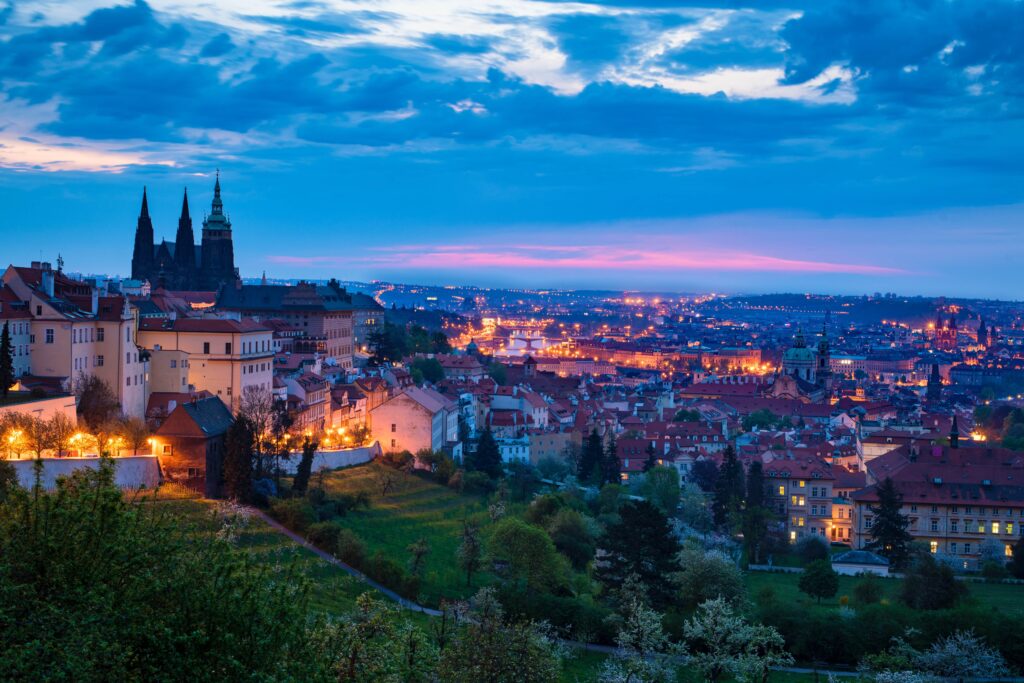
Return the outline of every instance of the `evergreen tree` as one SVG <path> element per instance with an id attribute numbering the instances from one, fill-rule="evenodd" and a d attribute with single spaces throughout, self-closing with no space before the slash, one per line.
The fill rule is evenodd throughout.
<path id="1" fill-rule="evenodd" d="M 243 414 L 239 414 L 227 431 L 223 466 L 224 488 L 224 493 L 228 498 L 247 503 L 251 499 L 254 458 L 254 432 L 251 420 Z"/>
<path id="2" fill-rule="evenodd" d="M 467 461 L 467 469 L 483 472 L 493 479 L 499 478 L 503 473 L 500 449 L 489 427 L 482 433 L 472 458 Z"/>
<path id="3" fill-rule="evenodd" d="M 600 467 L 603 455 L 603 451 L 601 439 L 595 427 L 583 445 L 582 454 L 580 460 L 578 476 L 581 481 L 590 482 L 600 478 Z"/>
<path id="4" fill-rule="evenodd" d="M 901 513 L 902 498 L 891 478 L 887 477 L 877 488 L 878 505 L 869 507 L 874 517 L 871 529 L 871 540 L 866 547 L 888 558 L 892 567 L 898 569 L 905 567 L 909 559 L 909 546 L 913 538 L 907 530 L 909 518 Z"/>
<path id="5" fill-rule="evenodd" d="M 619 507 L 619 521 L 609 525 L 599 543 L 599 549 L 595 565 L 595 576 L 610 591 L 622 586 L 631 574 L 635 574 L 646 587 L 653 605 L 662 607 L 670 603 L 674 594 L 674 585 L 671 578 L 678 569 L 674 559 L 679 550 L 678 543 L 669 526 L 667 518 L 657 507 L 646 501 L 629 500 Z"/>
<path id="6" fill-rule="evenodd" d="M 736 457 L 735 451 L 731 445 L 725 449 L 723 462 L 715 488 L 712 510 L 716 526 L 735 531 L 742 521 L 740 517 L 741 513 L 744 494 L 744 474 L 742 465 Z"/>
<path id="7" fill-rule="evenodd" d="M 768 522 L 771 516 L 771 512 L 765 505 L 765 486 L 762 463 L 757 461 L 751 464 L 747 474 L 746 485 L 746 497 L 743 515 L 743 535 L 748 561 L 754 563 L 760 562 L 761 556 L 761 550 L 768 531 Z"/>
<path id="8" fill-rule="evenodd" d="M 13 348 L 10 335 L 9 322 L 5 320 L 0 337 L 0 392 L 5 399 L 8 396 L 10 388 L 15 380 L 13 362 Z"/>
<path id="9" fill-rule="evenodd" d="M 798 584 L 799 590 L 816 599 L 819 605 L 822 598 L 830 598 L 836 595 L 839 585 L 839 576 L 833 569 L 829 560 L 825 559 L 815 561 L 809 564 L 801 575 Z"/>
<path id="10" fill-rule="evenodd" d="M 646 452 L 647 457 L 643 469 L 645 473 L 649 472 L 653 468 L 658 465 L 656 457 L 657 453 L 653 441 L 647 445 Z"/>
<path id="11" fill-rule="evenodd" d="M 621 483 L 621 465 L 618 454 L 617 447 L 617 441 L 614 434 L 611 434 L 604 455 L 602 465 L 604 483 L 608 483 L 617 484 Z"/>
<path id="12" fill-rule="evenodd" d="M 311 473 L 312 463 L 317 449 L 319 445 L 318 441 L 310 437 L 306 437 L 303 442 L 302 449 L 302 455 L 297 468 L 296 474 L 293 480 L 292 489 L 293 493 L 300 495 L 304 495 L 307 489 Z"/>

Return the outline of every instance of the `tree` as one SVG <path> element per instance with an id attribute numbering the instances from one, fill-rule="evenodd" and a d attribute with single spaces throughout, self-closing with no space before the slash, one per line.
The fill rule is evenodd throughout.
<path id="1" fill-rule="evenodd" d="M 957 580 L 951 567 L 947 564 L 938 562 L 930 553 L 920 553 L 905 573 L 900 598 L 909 607 L 920 610 L 936 610 L 954 607 L 967 592 L 967 586 L 962 582 Z"/>
<path id="2" fill-rule="evenodd" d="M 618 484 L 622 481 L 621 471 L 621 465 L 618 454 L 617 443 L 614 433 L 610 435 L 602 461 L 603 483 Z"/>
<path id="3" fill-rule="evenodd" d="M 924 671 L 940 677 L 957 679 L 974 678 L 992 679 L 1010 675 L 1010 671 L 1004 658 L 998 649 L 992 647 L 971 631 L 958 631 L 950 635 L 939 639 L 932 643 L 929 649 L 918 656 L 917 665 Z"/>
<path id="4" fill-rule="evenodd" d="M 771 428 L 779 423 L 780 417 L 768 409 L 759 409 L 743 417 L 741 422 L 743 430 L 747 432 L 757 429 L 766 429 Z"/>
<path id="5" fill-rule="evenodd" d="M 551 592 L 560 588 L 564 583 L 564 578 L 568 573 L 567 563 L 558 553 L 550 537 L 542 530 L 527 523 L 518 517 L 503 517 L 494 527 L 488 546 L 488 554 L 491 559 L 506 564 L 508 568 L 508 578 L 515 580 L 522 580 L 528 589 L 543 592 Z"/>
<path id="6" fill-rule="evenodd" d="M 732 559 L 720 552 L 714 551 L 705 551 L 700 547 L 688 546 L 679 552 L 676 559 L 681 570 L 674 576 L 679 589 L 679 603 L 685 610 L 692 610 L 706 601 L 720 598 L 737 607 L 742 601 L 745 595 L 745 584 L 741 572 Z"/>
<path id="7" fill-rule="evenodd" d="M 56 412 L 47 421 L 47 429 L 50 435 L 50 444 L 54 451 L 54 454 L 57 458 L 70 449 L 75 432 L 75 425 L 69 417 L 61 412 Z"/>
<path id="8" fill-rule="evenodd" d="M 559 678 L 561 666 L 559 655 L 552 637 L 544 627 L 530 622 L 513 622 L 506 619 L 500 605 L 491 589 L 482 589 L 470 602 L 467 617 L 460 628 L 442 652 L 438 670 L 438 678 L 446 683 L 555 683 Z"/>
<path id="9" fill-rule="evenodd" d="M 695 409 L 680 409 L 675 414 L 673 418 L 673 422 L 699 422 L 702 418 L 701 413 Z"/>
<path id="10" fill-rule="evenodd" d="M 1014 578 L 1020 579 L 1024 579 L 1024 536 L 1016 541 L 1013 547 L 1013 554 L 1009 565 L 1009 569 Z"/>
<path id="11" fill-rule="evenodd" d="M 418 576 L 422 573 L 424 559 L 430 552 L 430 545 L 426 538 L 421 537 L 405 548 L 411 554 L 410 563 L 410 572 L 414 575 Z"/>
<path id="12" fill-rule="evenodd" d="M 707 683 L 716 683 L 726 675 L 730 675 L 741 681 L 757 681 L 764 683 L 772 666 L 784 666 L 792 663 L 793 659 L 783 648 L 784 642 L 782 636 L 772 627 L 758 624 L 751 626 L 723 598 L 703 602 L 694 614 L 684 625 L 684 638 L 689 656 L 689 664 L 700 672 Z"/>
<path id="13" fill-rule="evenodd" d="M 822 598 L 830 598 L 835 596 L 838 590 L 839 584 L 838 574 L 834 571 L 829 560 L 816 560 L 805 567 L 803 572 L 800 576 L 798 586 L 801 591 L 812 597 L 816 598 L 820 605 Z"/>
<path id="14" fill-rule="evenodd" d="M 6 680 L 176 680 L 187 670 L 206 680 L 324 680 L 330 668 L 312 644 L 318 627 L 309 620 L 309 585 L 293 566 L 270 568 L 211 534 L 196 534 L 187 521 L 160 506 L 129 503 L 115 483 L 113 462 L 103 460 L 97 470 L 82 469 L 58 481 L 54 492 L 14 490 L 0 503 L 0 595 L 19 597 L 4 600 L 0 631 L 0 670 Z"/>
<path id="15" fill-rule="evenodd" d="M 385 320 L 384 322 L 370 333 L 367 340 L 371 353 L 369 364 L 373 366 L 378 366 L 397 361 L 407 355 L 409 351 L 409 342 L 405 328 Z"/>
<path id="16" fill-rule="evenodd" d="M 292 485 L 293 492 L 298 495 L 304 495 L 308 487 L 313 460 L 319 445 L 318 440 L 307 435 L 303 440 L 302 449 L 302 455 L 298 465 Z"/>
<path id="17" fill-rule="evenodd" d="M 608 525 L 604 536 L 599 543 L 599 550 L 595 564 L 595 576 L 608 590 L 621 586 L 629 575 L 636 575 L 649 592 L 652 604 L 656 607 L 669 604 L 673 592 L 670 578 L 675 569 L 674 560 L 679 548 L 664 514 L 648 502 L 629 500 L 619 507 L 619 521 Z"/>
<path id="18" fill-rule="evenodd" d="M 123 417 L 120 421 L 120 435 L 124 438 L 126 446 L 131 449 L 133 454 L 137 455 L 139 450 L 146 445 L 150 434 L 150 430 L 145 420 L 133 416 L 128 417 Z"/>
<path id="19" fill-rule="evenodd" d="M 13 347 L 10 332 L 9 321 L 5 321 L 0 336 L 0 394 L 5 399 L 8 395 L 11 387 L 14 383 L 16 379 L 14 372 Z"/>
<path id="20" fill-rule="evenodd" d="M 594 428 L 584 443 L 579 463 L 579 467 L 578 476 L 581 481 L 590 483 L 595 482 L 601 478 L 601 464 L 603 456 L 603 448 L 601 438 L 598 433 L 596 428 Z"/>
<path id="21" fill-rule="evenodd" d="M 761 551 L 768 534 L 768 524 L 773 515 L 771 511 L 765 504 L 765 484 L 762 464 L 759 460 L 750 465 L 746 481 L 746 498 L 743 513 L 743 540 L 749 562 L 758 564 L 761 560 Z"/>
<path id="22" fill-rule="evenodd" d="M 645 449 L 646 459 L 643 468 L 643 472 L 647 473 L 652 469 L 657 466 L 657 451 L 652 440 Z"/>
<path id="23" fill-rule="evenodd" d="M 223 465 L 224 493 L 229 498 L 243 503 L 251 500 L 254 463 L 254 445 L 255 437 L 253 424 L 250 418 L 240 411 L 227 430 Z"/>
<path id="24" fill-rule="evenodd" d="M 689 475 L 689 479 L 698 486 L 703 491 L 708 493 L 713 492 L 720 474 L 718 466 L 712 459 L 697 459 L 691 468 Z"/>
<path id="25" fill-rule="evenodd" d="M 674 516 L 678 510 L 681 492 L 678 472 L 674 467 L 656 466 L 645 475 L 641 490 L 641 494 L 668 516 Z"/>
<path id="26" fill-rule="evenodd" d="M 444 370 L 440 362 L 435 358 L 420 357 L 415 359 L 411 365 L 411 372 L 417 384 L 421 384 L 424 380 L 433 384 L 437 383 L 444 379 Z"/>
<path id="27" fill-rule="evenodd" d="M 828 559 L 830 554 L 828 542 L 823 537 L 816 535 L 808 535 L 801 538 L 793 547 L 794 552 L 804 566 L 813 562 Z"/>
<path id="28" fill-rule="evenodd" d="M 333 680 L 348 683 L 360 683 L 364 681 L 377 681 L 395 683 L 432 680 L 438 653 L 425 633 L 402 617 L 399 609 L 374 598 L 371 593 L 363 593 L 357 598 L 354 611 L 343 615 L 340 620 L 328 622 L 314 639 L 314 643 L 333 665 Z"/>
<path id="29" fill-rule="evenodd" d="M 867 549 L 874 551 L 888 558 L 892 567 L 898 569 L 905 567 L 909 559 L 909 546 L 913 538 L 907 530 L 909 518 L 901 513 L 902 497 L 891 478 L 887 477 L 877 488 L 878 505 L 869 507 L 874 517 L 871 527 L 871 541 L 865 545 Z"/>
<path id="30" fill-rule="evenodd" d="M 460 542 L 456 554 L 459 565 L 466 574 L 466 586 L 472 585 L 472 576 L 480 569 L 482 558 L 482 545 L 478 527 L 467 519 L 464 519 Z"/>
<path id="31" fill-rule="evenodd" d="M 119 404 L 116 396 L 110 386 L 98 376 L 81 374 L 77 380 L 75 389 L 78 400 L 77 412 L 80 420 L 94 433 L 117 416 L 119 409 Z"/>
<path id="32" fill-rule="evenodd" d="M 488 375 L 500 386 L 507 385 L 508 381 L 507 372 L 507 368 L 504 364 L 497 362 L 491 362 L 487 368 Z"/>
<path id="33" fill-rule="evenodd" d="M 254 459 L 254 469 L 256 476 L 265 476 L 270 470 L 270 465 L 267 461 L 268 451 L 274 448 L 271 442 L 283 436 L 290 425 L 285 425 L 278 416 L 273 395 L 269 389 L 261 386 L 251 385 L 243 389 L 236 416 L 247 418 L 253 440 L 252 447 Z"/>
<path id="34" fill-rule="evenodd" d="M 735 451 L 731 445 L 725 449 L 722 468 L 715 486 L 714 500 L 712 508 L 715 525 L 720 528 L 726 528 L 735 531 L 741 521 L 741 516 L 744 493 L 744 475 L 742 465 L 736 457 Z"/>
<path id="35" fill-rule="evenodd" d="M 620 593 L 621 621 L 616 638 L 617 651 L 604 665 L 598 679 L 602 683 L 669 683 L 675 680 L 674 670 L 669 659 L 679 648 L 671 644 L 663 629 L 663 617 L 646 603 L 642 585 L 634 581 L 628 581 Z"/>
<path id="36" fill-rule="evenodd" d="M 692 483 L 688 483 L 681 489 L 679 511 L 679 517 L 683 523 L 699 533 L 706 533 L 712 530 L 713 526 L 712 515 L 705 494 L 700 487 Z"/>
<path id="37" fill-rule="evenodd" d="M 471 454 L 471 458 L 467 456 L 466 469 L 470 471 L 479 471 L 487 475 L 492 479 L 497 479 L 503 474 L 502 459 L 499 447 L 490 428 L 486 428 L 479 438 L 475 452 Z"/>
<path id="38" fill-rule="evenodd" d="M 583 570 L 593 557 L 595 551 L 593 533 L 591 527 L 593 520 L 588 521 L 580 512 L 567 508 L 560 508 L 549 520 L 546 527 L 549 535 L 558 551 L 565 555 L 577 570 Z"/>

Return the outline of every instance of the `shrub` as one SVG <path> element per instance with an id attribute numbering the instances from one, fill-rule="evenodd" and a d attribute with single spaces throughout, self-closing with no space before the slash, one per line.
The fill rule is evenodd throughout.
<path id="1" fill-rule="evenodd" d="M 677 560 L 681 570 L 676 579 L 679 589 L 680 604 L 685 609 L 696 609 L 698 605 L 713 599 L 721 598 L 733 605 L 737 605 L 743 600 L 745 593 L 745 585 L 742 574 L 735 562 L 723 553 L 716 551 L 707 551 L 691 545 L 686 547 L 678 553 Z"/>
<path id="2" fill-rule="evenodd" d="M 464 472 L 462 479 L 463 491 L 469 494 L 475 494 L 480 495 L 492 493 L 496 488 L 496 483 L 485 473 L 480 471 Z"/>
<path id="3" fill-rule="evenodd" d="M 813 562 L 828 559 L 829 555 L 829 548 L 827 542 L 821 537 L 814 535 L 809 535 L 800 539 L 794 546 L 794 552 L 800 559 L 803 565 L 808 565 Z"/>
<path id="4" fill-rule="evenodd" d="M 365 545 L 356 533 L 350 529 L 346 528 L 342 528 L 336 540 L 336 556 L 345 563 L 356 568 L 362 568 L 365 562 L 366 550 Z"/>
<path id="5" fill-rule="evenodd" d="M 817 599 L 819 605 L 822 598 L 830 598 L 836 595 L 839 583 L 838 575 L 833 569 L 829 561 L 824 559 L 811 562 L 800 576 L 798 586 L 801 591 Z"/>
<path id="6" fill-rule="evenodd" d="M 370 577 L 407 598 L 415 600 L 419 592 L 419 581 L 418 577 L 411 575 L 399 564 L 378 551 L 369 560 L 366 564 L 365 571 Z"/>
<path id="7" fill-rule="evenodd" d="M 311 524 L 306 535 L 308 540 L 320 549 L 333 555 L 337 555 L 337 547 L 338 537 L 343 529 L 337 522 L 329 521 Z"/>
<path id="8" fill-rule="evenodd" d="M 900 599 L 907 605 L 915 609 L 930 610 L 944 609 L 955 606 L 967 592 L 967 586 L 956 579 L 952 569 L 947 564 L 937 562 L 930 554 L 923 554 L 918 557 L 905 574 Z"/>
<path id="9" fill-rule="evenodd" d="M 271 516 L 288 528 L 300 534 L 305 534 L 311 525 L 319 521 L 317 513 L 313 506 L 304 498 L 292 498 L 288 499 L 271 499 L 269 511 Z"/>
<path id="10" fill-rule="evenodd" d="M 1003 562 L 995 561 L 985 561 L 981 569 L 981 574 L 986 580 L 993 581 L 999 581 L 1009 577 L 1009 572 L 1006 566 Z"/>
<path id="11" fill-rule="evenodd" d="M 862 579 L 853 587 L 853 596 L 857 605 L 864 606 L 876 603 L 880 601 L 884 593 L 883 587 L 880 579 L 875 574 L 867 573 L 862 575 Z"/>

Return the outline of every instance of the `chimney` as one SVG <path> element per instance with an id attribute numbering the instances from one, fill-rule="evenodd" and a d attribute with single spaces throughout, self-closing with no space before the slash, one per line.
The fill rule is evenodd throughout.
<path id="1" fill-rule="evenodd" d="M 54 296 L 54 274 L 48 269 L 43 269 L 41 280 L 42 287 L 47 296 L 52 297 Z"/>
<path id="2" fill-rule="evenodd" d="M 96 288 L 91 288 L 91 311 L 92 315 L 97 315 L 99 311 L 99 290 Z"/>

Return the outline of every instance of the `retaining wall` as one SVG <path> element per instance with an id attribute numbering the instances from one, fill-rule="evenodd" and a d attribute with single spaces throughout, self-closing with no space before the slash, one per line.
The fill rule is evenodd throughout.
<path id="1" fill-rule="evenodd" d="M 160 471 L 157 457 L 152 455 L 118 457 L 113 459 L 115 464 L 115 482 L 119 487 L 133 489 L 141 486 L 149 488 L 157 486 L 160 481 Z M 42 458 L 43 465 L 42 484 L 45 489 L 51 489 L 55 487 L 57 477 L 68 475 L 77 470 L 85 468 L 98 469 L 101 458 L 97 457 L 67 457 L 65 458 Z M 22 487 L 30 488 L 35 484 L 34 459 L 9 460 L 14 467 Z"/>

